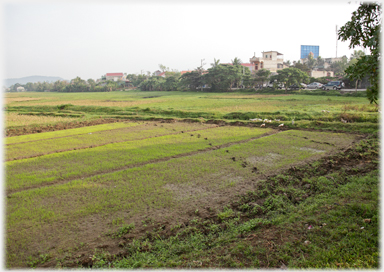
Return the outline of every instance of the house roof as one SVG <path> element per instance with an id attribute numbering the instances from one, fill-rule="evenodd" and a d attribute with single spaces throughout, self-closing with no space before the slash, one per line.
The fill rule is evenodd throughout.
<path id="1" fill-rule="evenodd" d="M 249 63 L 241 63 L 240 65 L 244 66 L 249 67 L 253 66 L 253 64 Z M 233 65 L 233 63 L 221 63 L 224 65 Z"/>
<path id="2" fill-rule="evenodd" d="M 261 53 L 269 53 L 276 52 L 278 56 L 279 55 L 285 55 L 276 51 L 264 51 Z"/>
<path id="3" fill-rule="evenodd" d="M 106 73 L 106 76 L 123 76 L 123 73 Z"/>
<path id="4" fill-rule="evenodd" d="M 163 72 L 158 75 L 159 76 L 164 76 L 165 74 L 165 72 Z"/>
<path id="5" fill-rule="evenodd" d="M 185 70 L 187 71 L 181 71 L 180 74 L 183 75 L 183 74 L 191 72 L 190 70 Z"/>

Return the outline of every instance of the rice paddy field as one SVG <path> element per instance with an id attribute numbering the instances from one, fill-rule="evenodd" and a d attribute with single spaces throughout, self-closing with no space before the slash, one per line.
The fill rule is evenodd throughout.
<path id="1" fill-rule="evenodd" d="M 140 268 L 315 268 L 378 268 L 378 136 L 378 115 L 376 106 L 369 105 L 366 98 L 330 95 L 261 95 L 249 93 L 172 93 L 128 91 L 107 93 L 26 93 L 6 94 L 5 101 L 6 118 L 5 159 L 5 251 L 7 268 Z M 251 118 L 266 118 L 272 121 L 250 121 Z"/>

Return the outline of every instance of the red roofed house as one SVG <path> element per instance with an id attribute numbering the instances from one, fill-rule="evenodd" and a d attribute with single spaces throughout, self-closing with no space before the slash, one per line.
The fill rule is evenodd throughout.
<path id="1" fill-rule="evenodd" d="M 124 74 L 122 73 L 106 73 L 106 80 L 116 81 L 120 80 L 124 80 Z"/>

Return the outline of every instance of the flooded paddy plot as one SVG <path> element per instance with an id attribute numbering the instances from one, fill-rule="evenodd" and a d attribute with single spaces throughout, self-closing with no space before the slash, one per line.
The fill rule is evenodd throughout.
<path id="1" fill-rule="evenodd" d="M 75 247 L 86 244 L 93 249 L 101 245 L 106 248 L 114 246 L 118 242 L 106 234 L 117 230 L 120 225 L 112 224 L 118 219 L 125 224 L 134 224 L 137 232 L 141 230 L 143 216 L 149 216 L 155 220 L 166 220 L 172 225 L 189 214 L 206 206 L 217 207 L 238 194 L 252 189 L 267 176 L 276 174 L 294 165 L 305 163 L 348 147 L 359 136 L 337 133 L 298 131 L 281 131 L 269 129 L 237 127 L 219 127 L 207 129 L 203 125 L 200 132 L 177 134 L 111 144 L 89 149 L 69 151 L 28 159 L 6 162 L 6 186 L 9 191 L 7 198 L 6 215 L 7 264 L 14 266 L 25 266 L 29 256 L 37 253 L 49 255 L 52 259 L 64 257 L 66 249 L 76 253 Z M 160 132 L 161 127 L 153 127 L 153 136 Z M 131 164 L 131 167 L 115 170 Z"/>

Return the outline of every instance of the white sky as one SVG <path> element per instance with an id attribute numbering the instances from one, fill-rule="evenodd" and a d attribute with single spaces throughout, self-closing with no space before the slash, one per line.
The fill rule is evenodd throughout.
<path id="1" fill-rule="evenodd" d="M 301 1 L 287 2 L 273 0 L 267 1 L 194 1 L 190 1 L 76 1 L 7 1 L 2 3 L 3 19 L 2 39 L 3 57 L 3 78 L 16 78 L 35 75 L 61 77 L 65 79 L 72 79 L 78 76 L 84 79 L 96 79 L 106 73 L 118 72 L 129 73 L 154 72 L 162 64 L 172 69 L 183 70 L 194 69 L 200 65 L 201 59 L 205 59 L 204 69 L 210 68 L 214 58 L 219 59 L 221 63 L 227 63 L 236 57 L 247 63 L 253 55 L 260 56 L 262 51 L 274 50 L 284 54 L 284 60 L 300 60 L 300 45 L 320 45 L 320 55 L 324 58 L 336 56 L 336 24 L 339 28 L 351 19 L 351 13 L 359 7 L 359 1 L 340 0 L 316 2 Z M 338 41 L 337 56 L 350 56 L 353 51 L 348 49 L 349 42 Z"/>

